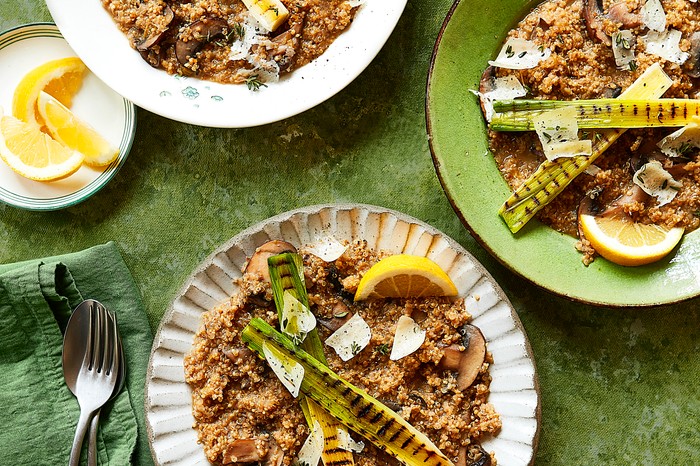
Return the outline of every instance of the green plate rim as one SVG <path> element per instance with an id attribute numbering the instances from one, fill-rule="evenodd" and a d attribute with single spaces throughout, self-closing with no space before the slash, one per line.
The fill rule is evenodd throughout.
<path id="1" fill-rule="evenodd" d="M 438 178 L 449 201 L 463 224 L 479 244 L 508 269 L 543 289 L 574 301 L 601 307 L 652 307 L 682 302 L 700 295 L 700 251 L 700 238 L 697 231 L 686 235 L 673 253 L 656 263 L 638 267 L 625 267 L 613 264 L 599 257 L 587 268 L 582 263 L 580 254 L 574 249 L 575 239 L 559 233 L 533 220 L 517 234 L 511 234 L 496 212 L 510 191 L 500 175 L 486 144 L 486 129 L 476 98 L 468 90 L 478 88 L 478 80 L 487 61 L 495 55 L 507 31 L 540 1 L 534 0 L 497 0 L 476 6 L 478 0 L 455 0 L 444 20 L 433 49 L 426 86 L 425 112 L 430 151 Z"/>

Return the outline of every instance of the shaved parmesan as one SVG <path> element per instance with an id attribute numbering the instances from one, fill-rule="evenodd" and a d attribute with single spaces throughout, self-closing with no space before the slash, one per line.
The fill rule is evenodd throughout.
<path id="1" fill-rule="evenodd" d="M 294 464 L 301 465 L 305 464 L 310 466 L 314 466 L 318 465 L 323 451 L 325 438 L 320 423 L 316 420 L 314 420 L 314 425 L 309 435 L 299 451 L 297 460 Z"/>
<path id="2" fill-rule="evenodd" d="M 486 120 L 490 123 L 493 112 L 493 101 L 498 100 L 506 100 L 524 96 L 528 93 L 519 80 L 514 76 L 511 75 L 503 77 L 492 79 L 492 90 L 484 93 L 473 91 L 472 92 L 479 97 L 483 106 Z"/>
<path id="3" fill-rule="evenodd" d="M 398 360 L 418 350 L 424 341 L 426 332 L 410 317 L 403 315 L 398 320 L 393 343 L 392 350 L 390 356 L 390 360 Z"/>
<path id="4" fill-rule="evenodd" d="M 243 33 L 237 36 L 235 41 L 231 42 L 229 58 L 231 60 L 245 60 L 249 56 L 252 46 L 259 44 L 263 40 L 267 38 L 267 34 L 263 32 L 264 28 L 252 15 L 248 14 L 244 22 L 240 23 Z"/>
<path id="5" fill-rule="evenodd" d="M 333 348 L 343 361 L 348 361 L 366 347 L 370 341 L 371 337 L 371 329 L 362 317 L 358 314 L 354 314 L 348 321 L 331 335 L 328 338 L 325 343 Z"/>
<path id="6" fill-rule="evenodd" d="M 270 367 L 281 382 L 290 392 L 295 399 L 298 396 L 300 387 L 304 376 L 304 367 L 299 363 L 286 357 L 275 348 L 263 342 L 262 349 L 266 360 Z"/>
<path id="7" fill-rule="evenodd" d="M 338 443 L 338 447 L 342 449 L 347 451 L 351 451 L 359 453 L 364 449 L 364 442 L 361 441 L 357 442 L 352 439 L 348 431 L 342 427 L 337 428 Z"/>
<path id="8" fill-rule="evenodd" d="M 519 38 L 509 38 L 499 53 L 496 59 L 488 62 L 490 65 L 502 68 L 513 69 L 530 69 L 536 67 L 542 60 L 546 60 L 551 54 L 551 50 L 538 45 L 534 42 Z"/>
<path id="9" fill-rule="evenodd" d="M 661 32 L 650 31 L 642 38 L 646 45 L 646 52 L 656 55 L 668 61 L 681 65 L 689 58 L 689 54 L 681 50 L 679 45 L 681 37 L 681 32 L 677 30 L 670 30 Z"/>
<path id="10" fill-rule="evenodd" d="M 644 26 L 653 31 L 661 32 L 665 30 L 666 26 L 666 16 L 662 5 L 661 4 L 660 0 L 645 0 L 643 5 L 640 10 L 641 20 Z"/>
<path id="11" fill-rule="evenodd" d="M 303 341 L 307 334 L 316 327 L 316 319 L 312 312 L 292 294 L 289 290 L 285 290 L 283 296 L 283 306 L 280 325 L 282 332 L 292 338 L 294 342 L 298 344 Z"/>
<path id="12" fill-rule="evenodd" d="M 619 69 L 630 69 L 635 66 L 630 64 L 635 63 L 635 52 L 634 54 L 635 39 L 633 33 L 628 30 L 623 30 L 612 34 L 612 48 L 616 64 Z"/>
<path id="13" fill-rule="evenodd" d="M 642 190 L 648 194 L 657 198 L 659 207 L 667 204 L 673 200 L 682 184 L 673 179 L 672 175 L 665 170 L 659 161 L 652 161 L 647 163 L 634 174 L 633 179 L 634 183 L 641 187 Z"/>
<path id="14" fill-rule="evenodd" d="M 590 164 L 583 172 L 591 176 L 595 176 L 599 173 L 602 172 L 602 169 L 596 165 Z"/>
<path id="15" fill-rule="evenodd" d="M 342 244 L 334 236 L 328 236 L 318 241 L 314 246 L 309 248 L 309 252 L 320 258 L 326 262 L 332 262 L 339 258 L 347 250 L 347 246 Z"/>
<path id="16" fill-rule="evenodd" d="M 693 148 L 700 148 L 700 118 L 694 116 L 693 119 L 689 124 L 670 134 L 661 140 L 657 145 L 663 153 L 670 157 L 678 157 L 684 155 Z"/>
<path id="17" fill-rule="evenodd" d="M 590 155 L 592 152 L 592 141 L 588 140 L 579 140 L 578 135 L 578 126 L 576 116 L 576 111 L 574 107 L 563 107 L 563 108 L 551 110 L 544 112 L 534 120 L 534 127 L 542 145 L 545 156 L 548 160 L 552 160 L 563 157 L 572 157 L 578 155 Z"/>

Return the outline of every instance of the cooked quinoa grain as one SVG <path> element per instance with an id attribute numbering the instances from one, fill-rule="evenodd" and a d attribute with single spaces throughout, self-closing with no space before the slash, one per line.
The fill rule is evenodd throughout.
<path id="1" fill-rule="evenodd" d="M 332 332 L 327 324 L 331 320 L 359 313 L 372 330 L 371 341 L 357 356 L 344 363 L 331 348 L 324 345 L 329 367 L 344 378 L 386 404 L 426 435 L 449 457 L 456 461 L 461 450 L 478 448 L 479 439 L 484 433 L 497 433 L 501 426 L 500 418 L 488 401 L 491 357 L 488 353 L 475 382 L 464 391 L 457 388 L 456 373 L 439 367 L 444 347 L 462 342 L 459 329 L 471 320 L 463 301 L 449 298 L 395 299 L 354 303 L 352 298 L 359 279 L 382 256 L 367 247 L 362 241 L 350 246 L 343 256 L 330 264 L 303 251 L 305 279 L 312 311 L 317 317 L 320 336 L 323 342 Z M 234 456 L 244 440 L 259 458 L 284 455 L 281 464 L 292 465 L 309 432 L 299 405 L 264 362 L 255 356 L 240 340 L 240 332 L 253 317 L 260 317 L 277 326 L 277 315 L 270 286 L 259 275 L 247 273 L 237 282 L 240 291 L 226 303 L 205 313 L 191 352 L 185 358 L 186 381 L 191 387 L 196 430 L 207 457 L 214 464 L 246 464 Z M 426 341 L 417 351 L 397 361 L 388 360 L 397 321 L 402 314 L 412 316 L 426 332 Z M 399 464 L 354 432 L 355 440 L 364 440 L 365 449 L 354 455 L 357 466 Z"/>
<path id="2" fill-rule="evenodd" d="M 532 69 L 523 70 L 495 69 L 497 76 L 515 75 L 529 92 L 527 98 L 567 100 L 616 97 L 629 86 L 652 64 L 659 63 L 673 81 L 672 87 L 664 94 L 664 98 L 698 98 L 698 78 L 690 77 L 697 74 L 699 48 L 691 43 L 700 39 L 700 10 L 695 3 L 684 0 L 662 0 L 667 28 L 681 31 L 680 49 L 692 55 L 682 66 L 647 52 L 643 37 L 649 31 L 641 22 L 640 10 L 644 0 L 602 0 L 602 11 L 594 15 L 597 20 L 597 30 L 585 14 L 586 3 L 582 0 L 549 0 L 540 4 L 509 33 L 509 37 L 518 37 L 530 40 L 553 51 L 551 56 Z M 557 230 L 573 236 L 578 236 L 577 210 L 585 194 L 597 196 L 596 204 L 604 208 L 636 189 L 632 181 L 633 173 L 649 160 L 658 160 L 682 185 L 674 200 L 661 207 L 654 196 L 642 195 L 638 199 L 624 204 L 621 209 L 636 222 L 683 227 L 689 232 L 700 226 L 700 176 L 698 151 L 695 147 L 681 158 L 663 156 L 657 146 L 658 141 L 678 128 L 628 130 L 594 162 L 600 171 L 581 174 L 558 196 L 538 213 L 538 219 Z M 499 133 L 490 131 L 489 144 L 502 174 L 513 190 L 521 185 L 545 159 L 537 136 L 534 132 L 518 133 Z M 622 70 L 616 66 L 610 41 L 612 34 L 622 30 L 631 30 L 634 38 L 635 64 Z M 594 252 L 584 237 L 579 245 L 586 264 L 591 262 Z"/>
<path id="3" fill-rule="evenodd" d="M 275 81 L 279 76 L 297 69 L 322 55 L 339 35 L 350 26 L 358 7 L 354 7 L 346 0 L 280 0 L 289 11 L 289 18 L 270 34 L 254 20 L 241 0 L 204 0 L 182 1 L 146 0 L 102 0 L 103 5 L 113 18 L 120 30 L 127 36 L 132 47 L 150 64 L 171 74 L 179 74 L 224 83 L 242 84 L 254 79 L 263 82 Z"/>

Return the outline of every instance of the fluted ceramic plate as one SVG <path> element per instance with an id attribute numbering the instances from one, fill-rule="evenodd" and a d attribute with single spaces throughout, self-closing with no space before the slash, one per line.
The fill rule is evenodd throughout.
<path id="1" fill-rule="evenodd" d="M 490 59 L 495 58 L 508 31 L 542 0 L 496 0 L 485 2 L 474 0 L 457 0 L 445 20 L 434 49 L 427 89 L 426 108 L 427 124 L 434 163 L 442 185 L 453 207 L 474 238 L 497 259 L 514 272 L 547 290 L 570 299 L 594 305 L 621 307 L 653 306 L 683 301 L 700 296 L 700 231 L 695 231 L 685 236 L 674 252 L 660 261 L 640 267 L 623 267 L 599 257 L 588 267 L 582 265 L 582 255 L 574 248 L 577 239 L 554 230 L 536 220 L 531 220 L 518 234 L 512 234 L 499 216 L 498 211 L 511 192 L 500 173 L 488 146 L 487 131 L 477 99 L 469 90 L 478 90 L 481 76 Z"/>
<path id="2" fill-rule="evenodd" d="M 116 91 L 140 107 L 162 116 L 182 122 L 211 127 L 249 127 L 275 122 L 302 112 L 323 102 L 344 88 L 370 64 L 389 37 L 404 10 L 407 0 L 367 0 L 359 9 L 351 26 L 336 39 L 322 56 L 256 92 L 249 91 L 245 85 L 228 85 L 168 74 L 147 64 L 134 49 L 98 0 L 47 0 L 47 5 L 54 20 L 71 46 L 93 72 Z"/>
<path id="3" fill-rule="evenodd" d="M 0 160 L 0 201 L 26 210 L 56 210 L 73 205 L 85 200 L 103 188 L 116 174 L 126 160 L 135 135 L 136 113 L 134 105 L 113 91 L 93 74 L 89 72 L 85 77 L 81 88 L 76 95 L 72 107 L 73 112 L 96 129 L 101 135 L 120 150 L 119 158 L 107 167 L 97 168 L 83 166 L 75 173 L 64 179 L 51 182 L 33 181 L 18 175 Z M 11 115 L 14 90 L 26 73 L 48 61 L 76 55 L 63 38 L 55 25 L 50 23 L 33 23 L 20 26 L 0 33 L 0 106 L 5 114 Z"/>
<path id="4" fill-rule="evenodd" d="M 499 286 L 475 258 L 453 240 L 427 224 L 398 212 L 367 205 L 325 205 L 299 209 L 271 218 L 244 231 L 216 250 L 197 268 L 165 314 L 155 338 L 147 375 L 145 405 L 148 431 L 153 457 L 157 465 L 209 465 L 193 427 L 194 420 L 191 410 L 191 390 L 184 380 L 183 357 L 190 351 L 194 337 L 201 324 L 201 314 L 226 300 L 238 290 L 232 281 L 241 275 L 241 269 L 258 246 L 271 239 L 281 239 L 298 246 L 315 244 L 331 236 L 339 240 L 353 241 L 363 239 L 374 249 L 429 257 L 440 265 L 452 278 L 473 317 L 473 324 L 481 329 L 488 342 L 488 349 L 493 355 L 491 394 L 489 400 L 501 415 L 503 427 L 498 435 L 487 438 L 483 443 L 485 450 L 495 452 L 500 466 L 533 464 L 539 431 L 540 405 L 536 371 L 528 340 L 514 309 Z"/>

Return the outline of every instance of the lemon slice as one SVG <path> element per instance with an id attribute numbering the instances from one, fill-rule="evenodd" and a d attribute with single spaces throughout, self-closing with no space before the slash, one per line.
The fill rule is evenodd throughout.
<path id="1" fill-rule="evenodd" d="M 84 155 L 86 164 L 99 167 L 108 165 L 118 158 L 119 151 L 88 124 L 82 121 L 59 101 L 41 90 L 37 102 L 37 108 L 46 127 L 52 136 L 67 147 L 79 151 Z"/>
<path id="2" fill-rule="evenodd" d="M 15 172 L 29 179 L 40 181 L 50 181 L 59 179 L 69 176 L 80 168 L 84 158 L 81 153 L 65 147 L 40 130 L 36 124 L 26 123 L 11 116 L 3 116 L 0 111 L 0 156 L 10 167 Z"/>
<path id="3" fill-rule="evenodd" d="M 580 226 L 585 236 L 600 255 L 614 263 L 627 266 L 637 266 L 654 262 L 662 258 L 672 251 L 681 239 L 684 232 L 684 228 L 667 228 L 656 225 L 647 225 L 633 222 L 623 217 L 600 217 L 584 214 L 579 217 Z"/>
<path id="4" fill-rule="evenodd" d="M 400 254 L 384 258 L 371 267 L 362 278 L 358 286 L 355 296 L 355 301 L 374 298 L 386 298 L 391 297 L 400 298 L 438 296 L 453 296 L 457 294 L 457 290 L 454 284 L 447 274 L 433 261 L 425 257 Z"/>
<path id="5" fill-rule="evenodd" d="M 13 97 L 12 114 L 17 118 L 27 123 L 43 125 L 37 112 L 36 104 L 39 94 L 42 90 L 53 96 L 63 104 L 70 108 L 74 96 L 81 86 L 87 68 L 78 57 L 68 57 L 47 62 L 34 69 L 25 75 L 16 88 Z"/>

